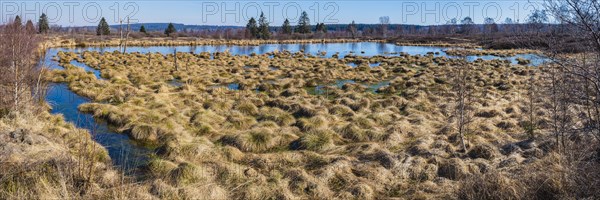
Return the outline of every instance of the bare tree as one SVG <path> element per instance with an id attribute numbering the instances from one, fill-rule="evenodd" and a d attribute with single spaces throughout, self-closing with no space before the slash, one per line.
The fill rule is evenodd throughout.
<path id="1" fill-rule="evenodd" d="M 571 89 L 571 102 L 584 105 L 590 110 L 585 116 L 582 115 L 588 123 L 581 129 L 591 133 L 595 133 L 595 137 L 600 141 L 600 11 L 600 2 L 591 0 L 567 0 L 555 1 L 548 1 L 547 8 L 560 23 L 573 29 L 571 34 L 583 35 L 584 44 L 589 44 L 583 49 L 587 52 L 576 56 L 570 55 L 559 54 L 556 49 L 549 49 L 548 51 L 553 62 L 560 67 L 561 72 L 566 76 L 573 77 L 569 84 L 573 85 Z M 552 46 L 560 46 L 560 44 L 556 44 Z"/>
<path id="2" fill-rule="evenodd" d="M 495 33 L 499 31 L 498 26 L 495 22 L 493 18 L 486 17 L 484 21 L 485 27 L 485 32 L 489 34 L 491 34 Z"/>
<path id="3" fill-rule="evenodd" d="M 535 136 L 535 132 L 537 128 L 536 122 L 537 118 L 536 117 L 537 105 L 538 97 L 536 81 L 535 76 L 531 73 L 528 84 L 527 89 L 527 122 L 523 125 L 530 138 L 530 139 L 534 139 L 536 135 Z"/>
<path id="4" fill-rule="evenodd" d="M 123 43 L 124 43 L 123 46 L 124 46 L 123 49 L 123 53 L 126 53 L 127 48 L 127 44 L 131 29 L 130 24 L 130 19 L 128 16 L 127 21 L 127 28 L 125 36 L 125 39 Z"/>
<path id="5" fill-rule="evenodd" d="M 544 82 L 548 84 L 545 90 L 543 96 L 548 97 L 549 103 L 549 109 L 551 113 L 551 123 L 552 134 L 554 135 L 557 146 L 557 149 L 560 153 L 565 151 L 560 149 L 566 149 L 566 132 L 571 125 L 569 121 L 571 113 L 570 112 L 571 103 L 569 100 L 570 82 L 574 81 L 576 80 L 569 80 L 573 77 L 564 72 L 562 67 L 553 64 L 549 66 L 547 71 L 543 77 L 545 80 Z"/>
<path id="6" fill-rule="evenodd" d="M 600 2 L 595 0 L 546 0 L 545 8 L 558 23 L 556 30 L 547 36 L 548 49 L 544 49 L 552 63 L 546 73 L 549 81 L 547 92 L 550 103 L 552 122 L 552 131 L 555 137 L 558 149 L 565 161 L 563 165 L 572 173 L 565 185 L 571 186 L 575 198 L 590 198 L 595 199 L 600 198 L 600 168 L 597 163 L 600 158 L 600 119 Z M 580 53 L 574 54 L 564 54 L 564 41 L 573 40 L 581 41 L 577 47 Z M 549 21 L 547 16 L 543 16 L 546 12 L 536 11 L 529 18 L 528 23 L 537 23 Z"/>
<path id="7" fill-rule="evenodd" d="M 526 21 L 528 26 L 528 30 L 531 31 L 540 32 L 545 25 L 549 20 L 548 18 L 547 11 L 545 10 L 534 10 L 528 17 Z"/>
<path id="8" fill-rule="evenodd" d="M 446 24 L 449 29 L 448 32 L 450 34 L 454 34 L 456 33 L 458 20 L 455 18 L 450 19 L 452 20 L 448 20 Z"/>
<path id="9" fill-rule="evenodd" d="M 390 23 L 390 19 L 389 16 L 383 16 L 379 18 L 380 26 L 380 30 L 384 38 L 387 37 L 387 34 Z"/>
<path id="10" fill-rule="evenodd" d="M 467 35 L 471 34 L 474 30 L 475 29 L 475 25 L 472 19 L 472 18 L 467 16 L 462 20 L 461 21 L 461 31 L 463 34 L 467 34 Z"/>
<path id="11" fill-rule="evenodd" d="M 453 116 L 456 121 L 456 126 L 460 139 L 463 152 L 467 151 L 465 140 L 465 135 L 468 131 L 468 127 L 472 120 L 472 109 L 473 85 L 470 80 L 469 76 L 470 68 L 469 63 L 463 59 L 464 62 L 460 65 L 455 67 L 451 76 L 453 76 L 452 81 L 452 87 L 454 94 L 454 112 Z"/>
<path id="12" fill-rule="evenodd" d="M 355 21 L 353 21 L 348 25 L 347 29 L 347 33 L 348 32 L 351 34 L 352 38 L 355 38 L 357 35 L 358 30 L 357 29 Z"/>
<path id="13" fill-rule="evenodd" d="M 15 26 L 12 22 L 6 25 L 0 26 L 0 74 L 2 74 L 0 77 L 0 109 L 4 109 L 9 111 L 13 111 L 17 113 L 28 104 L 33 103 L 42 98 L 44 87 L 41 74 L 43 68 L 37 66 L 37 60 L 40 56 L 39 49 L 40 38 L 36 34 L 29 31 L 23 26 Z"/>

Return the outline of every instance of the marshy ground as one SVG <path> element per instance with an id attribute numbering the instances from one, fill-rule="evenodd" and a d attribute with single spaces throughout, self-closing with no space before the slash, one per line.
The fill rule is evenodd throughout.
<path id="1" fill-rule="evenodd" d="M 234 55 L 227 52 L 191 54 L 130 53 L 85 51 L 81 53 L 58 52 L 58 60 L 65 70 L 53 70 L 48 77 L 52 82 L 65 82 L 74 93 L 90 98 L 93 103 L 83 104 L 78 108 L 117 127 L 118 131 L 150 146 L 158 146 L 150 162 L 144 166 L 145 183 L 149 193 L 159 198 L 248 199 L 280 198 L 285 199 L 307 198 L 364 199 L 396 197 L 415 198 L 455 198 L 460 184 L 477 174 L 495 174 L 499 184 L 526 180 L 527 175 L 517 173 L 553 159 L 548 144 L 526 140 L 539 129 L 546 129 L 548 121 L 542 101 L 530 95 L 542 82 L 543 67 L 533 67 L 497 60 L 468 62 L 464 60 L 441 57 L 403 54 L 367 57 L 351 55 L 339 58 L 284 51 L 264 54 Z M 463 152 L 456 126 L 456 78 L 465 67 L 464 80 L 468 80 L 470 122 L 465 133 L 467 152 Z M 95 68 L 100 73 L 74 66 L 73 61 Z M 536 114 L 536 119 L 528 118 L 533 108 Z"/>

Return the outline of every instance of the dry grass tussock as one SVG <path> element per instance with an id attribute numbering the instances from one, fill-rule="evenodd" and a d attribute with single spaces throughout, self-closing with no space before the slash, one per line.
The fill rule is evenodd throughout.
<path id="1" fill-rule="evenodd" d="M 510 167 L 510 170 L 497 171 L 493 170 L 468 176 L 465 180 L 461 181 L 459 188 L 455 194 L 458 199 L 570 199 L 579 196 L 583 196 L 593 199 L 598 198 L 597 188 L 598 184 L 598 176 L 597 155 L 587 155 L 586 158 L 591 160 L 569 160 L 581 156 L 576 154 L 587 152 L 589 147 L 597 148 L 597 142 L 590 142 L 588 147 L 575 147 L 569 150 L 571 154 L 565 156 L 553 152 L 548 155 L 529 165 L 517 165 Z"/>
<path id="2" fill-rule="evenodd" d="M 368 57 L 349 55 L 343 58 L 327 58 L 301 53 L 282 51 L 263 55 L 235 56 L 228 53 L 178 53 L 174 55 L 108 52 L 81 52 L 81 57 L 59 53 L 59 61 L 67 68 L 48 73 L 49 80 L 65 82 L 77 93 L 92 98 L 94 103 L 81 105 L 80 110 L 104 119 L 134 139 L 158 145 L 156 158 L 146 166 L 151 182 L 146 187 L 154 197 L 178 199 L 192 197 L 248 199 L 269 199 L 351 198 L 368 199 L 391 198 L 480 198 L 520 199 L 530 197 L 531 187 L 524 191 L 519 186 L 532 184 L 516 178 L 519 171 L 526 172 L 552 158 L 553 150 L 545 146 L 552 146 L 544 132 L 550 119 L 543 100 L 536 101 L 536 119 L 529 120 L 527 93 L 530 80 L 544 81 L 540 78 L 545 68 L 511 64 L 500 60 L 466 62 L 432 55 L 398 55 Z M 463 132 L 466 152 L 459 151 L 464 147 L 458 130 L 456 76 L 461 71 L 458 66 L 468 66 L 470 70 L 463 74 L 469 94 L 469 103 L 465 108 Z M 75 58 L 100 70 L 104 81 L 67 64 Z M 564 194 L 558 185 L 562 181 L 552 181 L 544 190 L 549 194 Z M 537 145 L 528 141 L 528 130 L 538 133 Z M 554 177 L 564 170 L 559 165 L 548 172 L 547 177 Z M 363 63 L 355 69 L 347 63 Z M 373 68 L 365 63 L 381 63 Z"/>
<path id="3" fill-rule="evenodd" d="M 131 178 L 126 177 L 113 168 L 106 150 L 92 140 L 89 133 L 83 130 L 75 128 L 72 124 L 64 121 L 61 116 L 53 116 L 46 112 L 36 114 L 21 113 L 16 117 L 0 119 L 0 161 L 3 163 L 0 168 L 0 199 L 66 199 L 79 198 L 83 199 L 92 198 L 147 198 L 151 197 L 141 184 L 135 184 Z"/>

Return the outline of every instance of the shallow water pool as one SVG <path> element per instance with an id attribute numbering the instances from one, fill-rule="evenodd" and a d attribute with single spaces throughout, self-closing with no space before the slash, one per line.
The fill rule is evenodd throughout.
<path id="1" fill-rule="evenodd" d="M 65 83 L 59 84 L 51 84 L 46 97 L 46 101 L 52 106 L 50 113 L 63 115 L 66 121 L 74 124 L 79 128 L 87 129 L 91 134 L 94 140 L 106 148 L 114 164 L 122 169 L 126 172 L 134 172 L 138 166 L 145 164 L 148 160 L 148 156 L 152 151 L 148 148 L 134 142 L 125 134 L 119 134 L 114 131 L 104 122 L 97 120 L 90 114 L 83 113 L 78 110 L 78 106 L 85 103 L 90 103 L 89 99 L 76 94 L 71 91 Z"/>

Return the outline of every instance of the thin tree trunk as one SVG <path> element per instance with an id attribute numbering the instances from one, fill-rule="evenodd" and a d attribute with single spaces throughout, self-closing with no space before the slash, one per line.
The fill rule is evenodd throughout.
<path id="1" fill-rule="evenodd" d="M 124 44 L 123 53 L 126 53 L 128 39 L 130 32 L 130 20 L 128 16 L 127 21 L 127 27 L 126 36 Z"/>
<path id="2" fill-rule="evenodd" d="M 177 56 L 177 51 L 175 48 L 174 53 L 174 61 L 175 71 L 178 71 Z"/>

